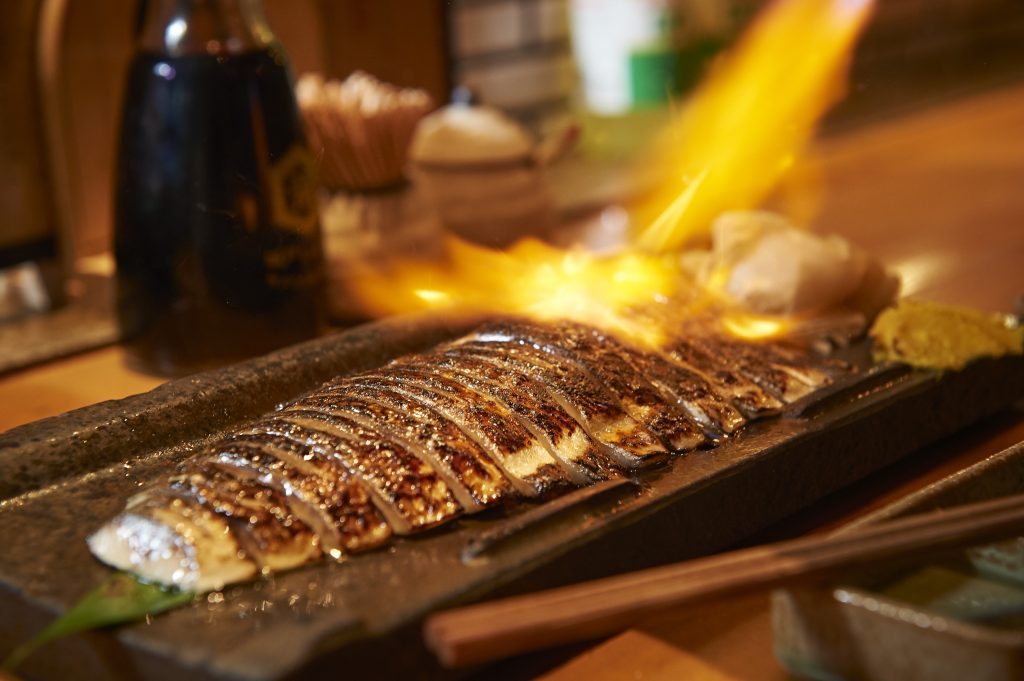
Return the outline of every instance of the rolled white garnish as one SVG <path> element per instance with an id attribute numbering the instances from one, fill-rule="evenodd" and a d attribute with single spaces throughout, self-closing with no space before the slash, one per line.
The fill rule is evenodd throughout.
<path id="1" fill-rule="evenodd" d="M 864 251 L 835 234 L 824 235 L 797 228 L 782 216 L 765 211 L 742 211 L 722 214 L 712 226 L 712 249 L 702 263 L 698 277 L 704 285 L 750 311 L 768 315 L 792 315 L 809 317 L 844 307 L 861 312 L 869 319 L 894 298 L 899 286 L 898 278 L 887 271 Z"/>

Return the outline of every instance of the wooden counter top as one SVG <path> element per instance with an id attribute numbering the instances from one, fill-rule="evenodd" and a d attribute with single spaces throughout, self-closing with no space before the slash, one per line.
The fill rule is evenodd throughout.
<path id="1" fill-rule="evenodd" d="M 1024 291 L 1024 137 L 1019 133 L 1024 119 L 1024 87 L 1017 86 L 955 102 L 834 137 L 818 145 L 817 160 L 825 177 L 825 195 L 816 223 L 822 230 L 837 231 L 901 271 L 907 293 L 941 301 L 1011 312 Z M 690 609 L 613 637 L 565 660 L 540 677 L 547 681 L 642 679 L 646 681 L 715 680 L 773 681 L 791 678 L 774 659 L 768 593 Z M 826 499 L 749 540 L 750 544 L 829 530 L 883 506 L 1024 439 L 1023 407 L 994 417 Z M 792 197 L 798 201 L 814 199 L 809 193 Z"/>
<path id="2" fill-rule="evenodd" d="M 815 156 L 825 186 L 796 188 L 783 199 L 803 206 L 822 201 L 815 223 L 823 230 L 839 232 L 901 271 L 910 294 L 1009 312 L 1024 289 L 1024 85 L 972 97 L 832 137 L 819 144 Z M 501 664 L 480 678 L 544 678 L 551 681 L 633 679 L 787 679 L 772 656 L 770 621 L 766 594 L 686 611 L 589 647 L 579 654 L 559 653 Z M 760 542 L 825 531 L 1024 439 L 1024 410 L 997 416 L 821 502 L 754 538 Z M 110 347 L 1 377 L 0 387 L 0 430 L 95 402 L 146 391 L 162 381 L 126 369 L 121 348 Z"/>

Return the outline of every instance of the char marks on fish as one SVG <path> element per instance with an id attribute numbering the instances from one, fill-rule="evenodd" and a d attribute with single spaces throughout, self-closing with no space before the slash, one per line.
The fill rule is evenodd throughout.
<path id="1" fill-rule="evenodd" d="M 399 391 L 428 406 L 436 409 L 454 422 L 486 451 L 521 493 L 529 497 L 542 497 L 570 488 L 574 485 L 570 476 L 538 438 L 520 422 L 504 404 L 486 394 L 475 392 L 458 380 L 415 368 L 407 364 L 394 364 L 366 378 L 385 384 L 391 383 Z"/>
<path id="2" fill-rule="evenodd" d="M 689 451 L 706 442 L 702 430 L 684 410 L 676 404 L 673 397 L 664 395 L 634 368 L 619 351 L 622 347 L 609 336 L 594 329 L 570 322 L 562 322 L 552 326 L 522 321 L 487 325 L 475 334 L 475 339 L 484 342 L 495 341 L 510 341 L 543 349 L 555 355 L 560 355 L 560 361 L 577 361 L 615 394 L 626 412 L 657 435 L 670 451 L 679 452 Z"/>
<path id="3" fill-rule="evenodd" d="M 572 322 L 545 323 L 510 319 L 492 323 L 428 353 L 400 358 L 382 368 L 336 379 L 206 447 L 181 465 L 174 477 L 133 497 L 124 511 L 88 538 L 93 554 L 109 564 L 157 582 L 203 591 L 329 557 L 338 559 L 385 544 L 394 535 L 410 535 L 520 497 L 542 499 L 578 486 L 615 478 L 737 435 L 748 420 L 775 414 L 781 407 L 822 387 L 847 368 L 778 345 L 746 343 L 717 335 L 712 325 L 691 325 L 660 350 L 638 347 L 596 329 Z"/>
<path id="4" fill-rule="evenodd" d="M 462 352 L 471 353 L 509 371 L 515 370 L 529 375 L 581 424 L 594 439 L 604 445 L 620 466 L 629 469 L 662 460 L 667 456 L 667 451 L 655 434 L 624 411 L 618 399 L 591 374 L 575 362 L 562 361 L 530 345 L 496 340 L 488 342 L 466 340 L 456 345 Z"/>
<path id="5" fill-rule="evenodd" d="M 483 449 L 452 422 L 437 412 L 392 389 L 372 387 L 351 380 L 336 389 L 315 393 L 304 399 L 302 405 L 304 409 L 347 416 L 368 427 L 375 427 L 433 465 L 443 476 L 462 506 L 470 511 L 476 511 L 502 501 L 515 492 L 508 480 Z"/>

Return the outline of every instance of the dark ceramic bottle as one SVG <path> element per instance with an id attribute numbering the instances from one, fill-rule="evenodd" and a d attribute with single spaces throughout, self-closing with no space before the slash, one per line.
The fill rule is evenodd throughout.
<path id="1" fill-rule="evenodd" d="M 137 50 L 129 70 L 124 102 L 115 192 L 115 254 L 117 265 L 117 311 L 132 363 L 164 375 L 179 375 L 253 356 L 316 335 L 320 323 L 323 262 L 316 202 L 316 181 L 284 53 L 267 26 L 259 0 L 169 0 L 146 3 Z"/>

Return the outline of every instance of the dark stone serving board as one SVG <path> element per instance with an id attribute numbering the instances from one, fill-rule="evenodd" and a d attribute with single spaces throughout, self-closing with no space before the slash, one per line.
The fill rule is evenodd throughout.
<path id="1" fill-rule="evenodd" d="M 426 613 L 444 606 L 562 584 L 717 551 L 826 495 L 1024 396 L 1024 357 L 980 361 L 956 373 L 909 372 L 896 367 L 872 367 L 780 417 L 752 424 L 738 437 L 714 449 L 692 452 L 628 484 L 585 490 L 552 502 L 478 514 L 421 537 L 395 540 L 389 548 L 336 563 L 320 563 L 256 583 L 231 587 L 148 622 L 61 639 L 27 661 L 21 671 L 30 678 L 221 679 L 337 678 L 342 675 L 432 677 L 444 674 L 424 649 L 418 630 Z M 170 382 L 146 394 L 98 404 L 0 434 L 0 656 L 30 637 L 109 574 L 87 551 L 85 537 L 121 509 L 126 498 L 211 438 L 309 390 L 333 376 L 366 369 L 466 332 L 474 320 L 432 318 L 381 321 L 224 369 Z"/>

